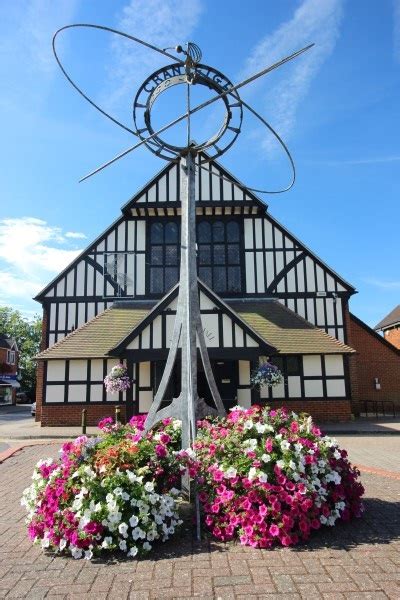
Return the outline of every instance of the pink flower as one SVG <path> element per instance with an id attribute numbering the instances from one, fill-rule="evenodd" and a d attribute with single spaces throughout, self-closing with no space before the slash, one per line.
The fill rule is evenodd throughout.
<path id="1" fill-rule="evenodd" d="M 161 458 L 167 456 L 167 450 L 164 445 L 158 444 L 157 444 L 155 448 L 155 451 L 158 457 Z"/>
<path id="2" fill-rule="evenodd" d="M 275 537 L 279 536 L 280 530 L 279 532 L 279 528 L 276 524 L 272 524 L 269 529 L 269 534 L 270 532 L 271 536 Z"/>
<path id="3" fill-rule="evenodd" d="M 267 438 L 265 444 L 265 448 L 266 452 L 271 453 L 273 449 L 273 442 L 271 438 Z"/>
<path id="4" fill-rule="evenodd" d="M 299 429 L 299 424 L 295 421 L 293 421 L 290 426 L 290 431 L 293 433 L 298 433 Z"/>

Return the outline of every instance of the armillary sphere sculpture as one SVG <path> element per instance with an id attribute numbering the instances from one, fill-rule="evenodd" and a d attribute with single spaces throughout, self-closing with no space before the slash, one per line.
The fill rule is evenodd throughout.
<path id="1" fill-rule="evenodd" d="M 63 27 L 55 33 L 53 40 L 53 50 L 59 66 L 70 83 L 91 105 L 116 124 L 139 139 L 136 143 L 84 177 L 82 181 L 94 175 L 142 145 L 161 158 L 179 163 L 181 183 L 181 248 L 179 294 L 174 328 L 164 372 L 145 424 L 146 431 L 163 418 L 170 416 L 182 420 L 182 448 L 188 448 L 196 435 L 196 419 L 211 414 L 225 415 L 223 404 L 212 371 L 201 320 L 197 274 L 196 255 L 195 164 L 200 152 L 207 150 L 207 154 L 200 157 L 199 168 L 207 168 L 203 163 L 222 155 L 232 146 L 241 131 L 244 108 L 254 115 L 275 137 L 281 145 L 289 160 L 292 171 L 291 181 L 286 188 L 278 190 L 257 190 L 251 187 L 246 190 L 262 193 L 281 193 L 291 188 L 295 180 L 294 162 L 286 145 L 267 121 L 239 96 L 238 90 L 308 50 L 312 44 L 288 56 L 235 85 L 224 75 L 213 67 L 201 63 L 202 54 L 198 46 L 190 42 L 183 46 L 175 46 L 175 53 L 185 56 L 183 60 L 170 53 L 170 48 L 162 49 L 122 32 L 107 27 L 88 24 L 76 24 Z M 102 30 L 123 37 L 172 59 L 172 63 L 152 73 L 140 87 L 133 101 L 133 130 L 109 114 L 88 97 L 75 83 L 62 65 L 56 50 L 56 40 L 61 32 L 72 28 L 85 28 Z M 152 109 L 156 100 L 166 89 L 178 85 L 186 85 L 186 112 L 155 132 L 152 122 Z M 210 138 L 200 143 L 191 142 L 191 116 L 217 101 L 223 102 L 224 116 L 220 129 Z M 178 354 L 181 347 L 181 394 L 164 408 L 160 409 L 162 402 L 166 400 L 166 391 Z M 197 345 L 214 404 L 213 409 L 197 397 Z M 164 132 L 186 119 L 186 138 L 181 145 L 173 145 L 161 137 Z M 210 99 L 192 108 L 190 100 L 192 86 L 206 86 L 215 93 Z M 212 175 L 224 179 L 217 172 Z"/>

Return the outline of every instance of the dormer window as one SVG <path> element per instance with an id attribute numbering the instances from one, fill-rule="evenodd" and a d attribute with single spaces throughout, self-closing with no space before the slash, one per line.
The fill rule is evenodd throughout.
<path id="1" fill-rule="evenodd" d="M 9 350 L 7 350 L 7 364 L 12 365 L 16 364 L 15 363 L 15 351 Z"/>

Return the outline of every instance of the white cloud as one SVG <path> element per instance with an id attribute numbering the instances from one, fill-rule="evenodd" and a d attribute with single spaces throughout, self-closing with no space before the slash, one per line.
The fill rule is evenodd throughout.
<path id="1" fill-rule="evenodd" d="M 122 10 L 117 19 L 116 28 L 153 44 L 162 49 L 168 47 L 185 43 L 191 35 L 199 20 L 202 10 L 201 0 L 131 0 Z M 109 109 L 119 104 L 124 100 L 131 106 L 132 96 L 138 85 L 154 70 L 172 61 L 158 53 L 126 39 L 114 35 L 111 46 L 113 56 L 108 66 L 109 84 L 103 98 Z"/>
<path id="2" fill-rule="evenodd" d="M 50 225 L 45 221 L 31 217 L 13 218 L 0 220 L 0 303 L 9 303 L 13 298 L 26 299 L 30 298 L 40 291 L 48 281 L 67 266 L 81 251 L 67 246 L 71 243 L 60 227 Z M 85 237 L 83 233 L 78 235 Z"/>
<path id="3" fill-rule="evenodd" d="M 400 63 L 400 0 L 393 0 L 393 48 L 394 52 L 395 60 Z"/>
<path id="4" fill-rule="evenodd" d="M 396 290 L 400 289 L 400 280 L 392 280 L 390 281 L 373 278 L 365 278 L 364 281 L 368 284 L 383 290 L 389 291 L 392 290 Z"/>
<path id="5" fill-rule="evenodd" d="M 338 38 L 342 16 L 342 0 L 304 0 L 294 13 L 293 17 L 259 42 L 247 60 L 243 74 L 245 76 L 260 70 L 310 43 L 314 42 L 315 46 L 289 64 L 280 68 L 280 80 L 266 92 L 260 92 L 260 87 L 268 84 L 268 76 L 256 86 L 259 94 L 263 94 L 263 103 L 267 110 L 269 119 L 280 135 L 286 140 L 290 135 L 295 125 L 297 110 L 309 91 L 312 82 L 324 62 L 332 53 Z M 265 149 L 270 150 L 271 137 L 267 137 L 264 141 Z"/>
<path id="6" fill-rule="evenodd" d="M 69 231 L 65 233 L 65 237 L 67 238 L 78 239 L 86 239 L 87 236 L 84 233 L 80 232 Z"/>

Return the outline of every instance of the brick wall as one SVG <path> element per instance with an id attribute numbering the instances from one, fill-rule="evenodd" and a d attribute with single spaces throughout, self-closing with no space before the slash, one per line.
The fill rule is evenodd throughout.
<path id="1" fill-rule="evenodd" d="M 82 410 L 85 407 L 87 411 L 87 426 L 96 426 L 101 419 L 107 416 L 115 417 L 115 405 L 105 404 L 99 405 L 77 404 L 75 405 L 62 405 L 54 406 L 48 405 L 43 405 L 41 411 L 41 426 L 81 426 Z M 123 423 L 125 419 L 125 406 L 121 406 L 121 419 Z"/>
<path id="2" fill-rule="evenodd" d="M 393 347 L 380 336 L 354 315 L 350 315 L 349 322 L 350 329 L 349 344 L 357 351 L 357 355 L 350 358 L 350 364 L 352 396 L 352 409 L 356 415 L 363 410 L 365 400 L 390 400 L 395 403 L 396 411 L 400 413 L 400 351 Z M 375 376 L 380 380 L 381 390 L 375 390 L 374 381 Z"/>
<path id="3" fill-rule="evenodd" d="M 288 410 L 292 410 L 297 413 L 305 412 L 311 415 L 316 422 L 327 421 L 341 421 L 339 422 L 349 421 L 351 417 L 351 404 L 349 400 L 345 399 L 331 399 L 327 400 L 309 400 L 295 400 L 291 401 L 287 400 L 268 400 L 267 404 L 272 408 L 278 408 L 284 405 Z"/>
<path id="4" fill-rule="evenodd" d="M 395 328 L 384 331 L 384 336 L 386 340 L 392 344 L 398 349 L 400 349 L 400 326 Z"/>

